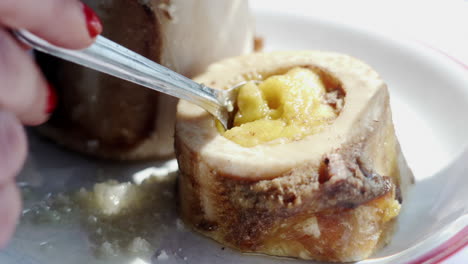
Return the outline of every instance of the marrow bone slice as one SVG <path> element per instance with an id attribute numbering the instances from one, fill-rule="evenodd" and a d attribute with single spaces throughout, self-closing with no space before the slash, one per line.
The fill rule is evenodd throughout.
<path id="1" fill-rule="evenodd" d="M 182 219 L 196 230 L 224 244 L 242 251 L 327 261 L 357 261 L 368 257 L 377 249 L 387 243 L 402 201 L 401 194 L 412 179 L 412 175 L 402 155 L 393 127 L 387 87 L 374 70 L 362 62 L 349 56 L 333 53 L 313 51 L 261 53 L 228 59 L 210 66 L 204 74 L 194 79 L 218 89 L 224 89 L 242 81 L 283 73 L 294 67 L 309 67 L 318 73 L 328 90 L 341 92 L 343 99 L 342 108 L 337 118 L 320 132 L 306 137 L 298 141 L 243 147 L 220 135 L 211 116 L 203 110 L 182 100 L 178 106 L 175 140 L 176 154 L 180 169 L 179 191 Z"/>

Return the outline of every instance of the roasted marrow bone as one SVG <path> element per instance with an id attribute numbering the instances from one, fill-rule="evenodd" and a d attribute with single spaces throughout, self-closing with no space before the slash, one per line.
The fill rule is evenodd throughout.
<path id="1" fill-rule="evenodd" d="M 57 90 L 59 98 L 59 104 L 50 121 L 39 129 L 41 133 L 71 149 L 96 156 L 114 159 L 127 159 L 132 160 L 169 157 L 173 155 L 173 141 L 176 99 L 119 79 L 60 60 L 37 52 L 36 58 L 47 78 Z M 246 0 L 224 1 L 200 0 L 150 0 L 146 1 L 126 0 L 85 0 L 98 14 L 104 25 L 104 36 L 146 57 L 189 77 L 202 72 L 207 65 L 222 58 L 239 55 L 252 51 L 253 41 L 252 23 Z"/>
<path id="2" fill-rule="evenodd" d="M 244 146 L 223 136 L 212 117 L 202 109 L 182 100 L 178 105 L 175 140 L 176 152 L 180 173 L 179 184 L 180 212 L 183 220 L 199 232 L 233 248 L 246 252 L 329 261 L 354 261 L 366 258 L 387 242 L 400 209 L 403 192 L 413 177 L 403 157 L 395 134 L 391 116 L 387 87 L 374 70 L 363 62 L 345 55 L 314 51 L 297 51 L 254 54 L 228 59 L 212 65 L 195 80 L 219 89 L 225 89 L 237 83 L 253 79 L 264 80 L 271 76 L 284 74 L 296 67 L 307 68 L 319 75 L 327 94 L 334 94 L 334 99 L 325 101 L 335 109 L 336 117 L 316 132 L 293 139 L 268 141 L 250 146 Z"/>

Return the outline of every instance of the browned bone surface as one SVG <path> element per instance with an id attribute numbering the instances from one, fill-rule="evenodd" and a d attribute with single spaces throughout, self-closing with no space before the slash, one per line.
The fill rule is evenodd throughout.
<path id="1" fill-rule="evenodd" d="M 388 210 L 402 198 L 396 196 L 408 183 L 412 176 L 403 157 L 394 131 L 386 86 L 377 74 L 367 65 L 351 57 L 334 53 L 299 51 L 294 52 L 259 53 L 226 60 L 211 66 L 195 80 L 216 84 L 215 88 L 224 89 L 237 82 L 277 74 L 297 66 L 308 67 L 321 75 L 328 92 L 336 91 L 344 102 L 337 120 L 322 132 L 293 142 L 276 144 L 264 144 L 249 148 L 242 147 L 221 136 L 214 126 L 212 117 L 199 108 L 184 101 L 179 102 L 177 118 L 175 143 L 180 172 L 179 187 L 180 210 L 183 219 L 196 230 L 224 244 L 242 251 L 328 261 L 354 261 L 366 258 L 388 241 L 395 222 Z"/>
<path id="2" fill-rule="evenodd" d="M 59 98 L 59 104 L 47 126 L 59 129 L 69 137 L 77 140 L 82 146 L 108 153 L 131 150 L 143 142 L 156 129 L 154 121 L 158 113 L 157 105 L 158 93 L 129 82 L 122 81 L 114 77 L 91 70 L 38 52 L 36 57 L 47 78 L 57 90 Z M 127 0 L 116 3 L 110 6 L 98 5 L 98 1 L 86 1 L 98 10 L 105 29 L 104 36 L 152 60 L 159 61 L 162 43 L 160 30 L 157 17 L 150 9 L 140 5 L 138 1 Z"/>
<path id="3" fill-rule="evenodd" d="M 42 54 L 37 53 L 36 58 L 50 83 L 58 90 L 59 104 L 50 121 L 39 129 L 42 134 L 65 146 L 78 151 L 100 157 L 115 159 L 128 159 L 132 160 L 169 157 L 173 155 L 173 140 L 176 99 L 116 78 Z M 237 5 L 228 1 L 223 2 L 210 9 L 206 9 L 211 0 L 158 0 L 146 1 L 124 0 L 85 0 L 84 2 L 93 8 L 102 20 L 104 27 L 104 36 L 148 58 L 175 70 L 189 77 L 202 71 L 206 65 L 222 58 L 241 54 L 251 51 L 253 47 L 251 27 L 246 2 Z M 233 32 L 226 38 L 221 36 L 224 30 Z M 232 22 L 239 20 L 238 25 Z"/>

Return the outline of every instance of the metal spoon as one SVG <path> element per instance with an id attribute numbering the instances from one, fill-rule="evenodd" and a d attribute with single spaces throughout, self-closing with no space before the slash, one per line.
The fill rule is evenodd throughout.
<path id="1" fill-rule="evenodd" d="M 101 36 L 97 37 L 94 44 L 83 50 L 71 50 L 58 47 L 44 40 L 25 30 L 12 31 L 18 39 L 35 49 L 74 63 L 132 82 L 175 97 L 189 101 L 203 108 L 217 118 L 226 129 L 230 128 L 232 123 L 234 106 L 237 98 L 238 88 L 246 82 L 238 84 L 227 90 L 216 90 L 195 82 L 122 46 Z"/>

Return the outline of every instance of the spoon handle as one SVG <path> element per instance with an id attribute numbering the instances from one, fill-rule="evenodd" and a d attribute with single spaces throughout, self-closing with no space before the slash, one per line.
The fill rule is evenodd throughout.
<path id="1" fill-rule="evenodd" d="M 19 40 L 29 45 L 35 49 L 71 62 L 132 82 L 175 97 L 189 101 L 200 106 L 215 116 L 218 116 L 223 103 L 219 101 L 220 96 L 218 91 L 195 82 L 126 48 L 106 38 L 99 36 L 96 38 L 95 43 L 86 49 L 80 50 L 71 50 L 58 47 L 44 40 L 25 30 L 18 30 L 13 32 Z"/>

